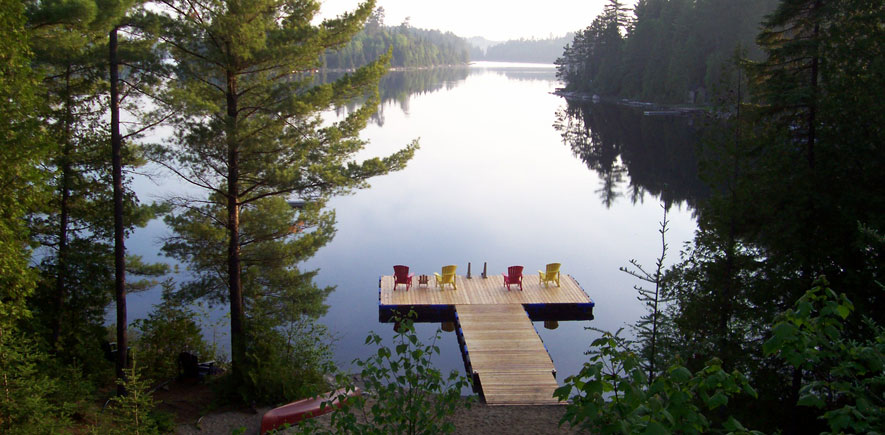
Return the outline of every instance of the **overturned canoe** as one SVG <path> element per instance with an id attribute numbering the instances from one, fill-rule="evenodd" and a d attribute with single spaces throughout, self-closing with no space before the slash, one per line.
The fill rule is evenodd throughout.
<path id="1" fill-rule="evenodd" d="M 293 402 L 266 412 L 262 417 L 260 433 L 263 434 L 278 428 L 286 424 L 294 424 L 304 420 L 326 414 L 332 411 L 336 408 L 340 408 L 343 404 L 339 399 L 345 401 L 350 397 L 360 396 L 360 392 L 358 388 L 349 391 L 343 388 L 323 394 L 313 398 L 308 398 Z M 331 402 L 331 405 L 321 406 L 325 402 Z"/>

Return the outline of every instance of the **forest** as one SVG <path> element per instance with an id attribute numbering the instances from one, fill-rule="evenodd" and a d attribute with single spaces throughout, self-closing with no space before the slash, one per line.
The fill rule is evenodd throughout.
<path id="1" fill-rule="evenodd" d="M 724 90 L 722 82 L 736 55 L 757 60 L 763 55 L 755 40 L 762 18 L 773 9 L 778 0 L 705 1 L 677 0 L 639 0 L 631 11 L 623 1 L 608 3 L 604 11 L 587 28 L 577 32 L 556 61 L 559 76 L 569 90 L 662 103 L 688 103 L 707 104 L 715 101 L 714 94 Z"/>
<path id="2" fill-rule="evenodd" d="M 353 69 L 364 65 L 385 54 L 390 50 L 392 54 L 390 65 L 395 68 L 412 68 L 454 65 L 466 65 L 470 59 L 466 41 L 450 32 L 443 33 L 437 30 L 428 30 L 411 27 L 407 21 L 397 26 L 384 25 L 384 7 L 378 7 L 369 18 L 364 28 L 354 36 L 352 40 L 343 46 L 326 52 L 322 59 L 322 67 L 332 69 Z"/>
<path id="3" fill-rule="evenodd" d="M 711 109 L 693 122 L 703 124 L 696 154 L 701 177 L 710 192 L 696 204 L 698 227 L 693 241 L 681 249 L 677 260 L 668 248 L 666 212 L 660 224 L 661 253 L 653 266 L 632 261 L 622 270 L 637 280 L 637 295 L 648 311 L 632 328 L 632 339 L 619 331 L 606 331 L 592 345 L 590 361 L 556 393 L 573 401 L 564 420 L 595 433 L 877 433 L 884 427 L 885 349 L 883 266 L 883 212 L 885 96 L 885 3 L 861 1 L 725 1 L 639 0 L 631 14 L 621 0 L 609 0 L 604 12 L 575 37 L 556 64 L 568 89 L 604 96 L 679 103 L 704 103 Z M 612 137 L 613 110 L 604 102 L 569 108 L 557 124 L 565 140 L 588 165 L 601 166 L 617 180 L 617 152 L 631 141 Z M 675 185 L 663 198 L 677 197 L 685 190 Z"/>
<path id="4" fill-rule="evenodd" d="M 563 48 L 574 36 L 569 33 L 562 37 L 554 37 L 542 39 L 524 39 L 510 40 L 503 42 L 495 43 L 484 49 L 474 46 L 470 47 L 470 61 L 496 61 L 538 63 L 553 63 L 562 53 Z"/>
<path id="5" fill-rule="evenodd" d="M 174 430 L 173 415 L 156 410 L 151 393 L 161 381 L 199 372 L 198 362 L 216 360 L 224 375 L 214 386 L 221 403 L 276 403 L 320 391 L 331 363 L 330 338 L 315 319 L 325 311 L 324 298 L 332 289 L 314 285 L 315 271 L 298 268 L 334 235 L 334 213 L 324 207 L 329 198 L 365 186 L 368 179 L 403 168 L 418 147 L 415 141 L 388 155 L 355 162 L 350 157 L 366 145 L 359 135 L 377 109 L 379 80 L 389 70 L 392 54 L 388 51 L 330 82 L 313 79 L 325 53 L 344 47 L 362 30 L 376 6 L 369 0 L 350 13 L 311 24 L 321 5 L 313 1 L 251 1 L 229 8 L 227 4 L 169 0 L 149 3 L 84 0 L 61 2 L 1 0 L 0 97 L 7 105 L 0 115 L 0 203 L 0 390 L 0 433 L 163 433 Z M 173 232 L 159 249 L 187 267 L 189 279 L 176 284 L 166 263 L 151 264 L 126 253 L 126 235 L 159 216 Z M 199 193 L 180 193 L 148 205 L 135 196 L 130 183 L 149 164 L 166 170 Z M 227 306 L 231 354 L 223 355 L 202 333 L 197 302 Z M 146 318 L 131 322 L 126 305 L 129 294 L 151 288 L 163 290 L 163 299 Z M 176 132 L 159 144 L 138 141 L 160 125 Z M 359 105 L 335 122 L 324 122 L 320 115 L 355 101 Z M 114 324 L 105 326 L 105 311 L 111 312 Z"/>
<path id="6" fill-rule="evenodd" d="M 335 235 L 335 213 L 326 207 L 331 199 L 367 186 L 369 179 L 404 169 L 419 147 L 418 141 L 399 145 L 390 155 L 352 161 L 367 143 L 360 136 L 383 100 L 408 101 L 401 95 L 381 95 L 377 87 L 391 66 L 415 67 L 467 62 L 467 45 L 451 34 L 383 25 L 383 12 L 370 0 L 345 15 L 316 22 L 319 0 L 261 0 L 230 2 L 77 0 L 63 2 L 0 0 L 0 205 L 0 433 L 165 433 L 174 430 L 173 416 L 158 410 L 150 395 L 159 380 L 174 378 L 187 360 L 216 360 L 224 374 L 211 384 L 222 404 L 279 404 L 328 390 L 327 373 L 339 373 L 336 382 L 353 382 L 334 368 L 330 347 L 334 339 L 317 320 L 332 289 L 315 284 L 316 271 L 300 267 Z M 642 161 L 632 150 L 646 130 L 671 134 L 649 122 L 637 132 L 610 131 L 631 115 L 569 106 L 555 125 L 578 158 L 617 182 L 619 152 L 625 165 L 670 171 L 698 167 L 706 187 L 695 204 L 698 230 L 670 268 L 666 213 L 660 223 L 661 253 L 652 267 L 634 261 L 623 270 L 638 280 L 637 294 L 648 310 L 628 334 L 604 331 L 593 343 L 581 372 L 564 379 L 556 397 L 571 400 L 560 423 L 596 433 L 878 433 L 885 424 L 885 347 L 883 267 L 885 243 L 885 3 L 866 0 L 639 0 L 631 11 L 622 0 L 609 0 L 605 11 L 567 45 L 556 63 L 568 90 L 665 102 L 709 104 L 694 161 L 683 148 L 665 149 Z M 373 333 L 365 341 L 379 350 L 359 364 L 362 378 L 379 393 L 366 424 L 344 406 L 333 415 L 338 433 L 397 433 L 420 427 L 431 433 L 451 433 L 455 427 L 445 419 L 460 407 L 464 375 L 443 376 L 429 361 L 437 346 L 420 344 L 408 319 L 402 319 L 391 350 Z M 160 217 L 172 232 L 158 249 L 188 269 L 187 281 L 175 282 L 169 267 L 126 254 L 126 235 Z M 132 178 L 151 166 L 160 167 L 196 191 L 145 204 L 132 190 Z M 225 307 L 231 346 L 227 356 L 205 339 L 197 311 L 200 302 Z M 147 317 L 133 322 L 128 316 L 127 297 L 145 289 L 161 289 L 164 298 Z M 675 202 L 696 193 L 693 187 L 658 185 L 637 175 L 635 185 Z M 428 75 L 407 86 L 429 91 L 461 76 Z M 141 141 L 161 125 L 174 133 L 160 144 Z M 330 123 L 322 114 L 336 111 L 344 116 Z M 320 79 L 322 69 L 342 70 Z"/>

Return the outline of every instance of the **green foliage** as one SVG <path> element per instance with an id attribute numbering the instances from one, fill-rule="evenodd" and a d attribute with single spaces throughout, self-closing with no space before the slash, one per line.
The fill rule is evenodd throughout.
<path id="1" fill-rule="evenodd" d="M 469 61 L 467 42 L 450 32 L 443 33 L 437 30 L 416 29 L 407 25 L 389 26 L 372 22 L 370 17 L 370 23 L 361 31 L 354 36 L 352 40 L 342 47 L 325 52 L 322 59 L 324 68 L 339 69 L 352 69 L 360 67 L 386 55 L 389 49 L 391 53 L 390 66 L 396 68 L 410 68 L 465 64 Z"/>
<path id="2" fill-rule="evenodd" d="M 366 186 L 369 178 L 403 168 L 417 147 L 416 142 L 387 157 L 357 162 L 351 157 L 366 145 L 358 135 L 377 108 L 377 82 L 386 71 L 390 55 L 386 55 L 330 83 L 314 85 L 314 75 L 326 50 L 342 47 L 359 31 L 375 4 L 370 1 L 339 17 L 312 24 L 320 6 L 318 1 L 268 0 L 239 3 L 233 8 L 221 3 L 169 2 L 157 19 L 164 48 L 175 61 L 174 75 L 163 101 L 176 113 L 172 123 L 177 132 L 168 145 L 156 148 L 155 160 L 207 192 L 206 198 L 173 198 L 174 213 L 166 219 L 176 234 L 164 247 L 166 253 L 190 265 L 195 279 L 183 286 L 180 298 L 191 301 L 200 298 L 231 304 L 232 381 L 244 383 L 238 392 L 267 398 L 277 395 L 258 392 L 270 386 L 253 384 L 258 379 L 273 382 L 264 369 L 248 374 L 248 367 L 272 360 L 287 365 L 292 361 L 273 354 L 282 350 L 262 343 L 251 343 L 247 337 L 269 337 L 268 342 L 279 343 L 274 331 L 300 321 L 301 316 L 319 316 L 324 310 L 323 300 L 331 288 L 318 288 L 312 281 L 315 271 L 302 272 L 296 267 L 332 238 L 334 214 L 321 211 L 329 197 Z M 366 103 L 337 122 L 324 122 L 322 112 L 365 98 Z M 310 199 L 301 210 L 288 205 L 286 199 Z"/>
<path id="3" fill-rule="evenodd" d="M 236 388 L 236 398 L 244 402 L 253 401 L 259 403 L 284 403 L 310 396 L 322 391 L 326 385 L 324 375 L 333 369 L 331 344 L 332 338 L 325 327 L 306 315 L 278 327 L 265 316 L 256 316 L 247 325 L 248 335 L 244 373 L 249 382 L 226 386 Z"/>
<path id="4" fill-rule="evenodd" d="M 365 344 L 377 346 L 377 352 L 364 360 L 353 361 L 360 369 L 359 377 L 364 383 L 367 390 L 360 397 L 348 398 L 344 406 L 332 412 L 332 433 L 386 434 L 453 433 L 455 428 L 449 418 L 460 407 L 471 405 L 471 399 L 461 398 L 461 390 L 470 385 L 469 380 L 454 370 L 446 376 L 432 365 L 432 356 L 441 352 L 436 345 L 441 333 L 438 329 L 429 345 L 424 343 L 418 337 L 412 320 L 414 313 L 398 320 L 392 349 L 384 345 L 381 337 L 375 333 L 370 333 Z M 349 376 L 340 374 L 335 381 L 347 391 L 351 391 L 355 388 Z M 302 426 L 303 434 L 320 432 L 312 421 Z M 328 402 L 323 406 L 335 406 Z M 343 394 L 338 400 L 346 399 Z"/>
<path id="5" fill-rule="evenodd" d="M 15 0 L 0 0 L 0 76 L 0 101 L 4 101 L 4 108 L 0 113 L 0 190 L 0 296 L 0 432 L 11 434 L 55 433 L 64 430 L 69 422 L 66 412 L 51 399 L 60 390 L 59 382 L 46 374 L 45 367 L 50 356 L 18 328 L 21 324 L 31 321 L 31 311 L 26 302 L 34 290 L 37 275 L 28 267 L 32 255 L 29 236 L 24 218 L 27 214 L 40 208 L 45 198 L 45 175 L 39 168 L 39 164 L 46 156 L 48 145 L 40 124 L 33 116 L 33 111 L 42 111 L 44 107 L 37 98 L 38 78 L 31 67 L 32 53 L 26 28 L 23 3 Z"/>
<path id="6" fill-rule="evenodd" d="M 47 372 L 49 357 L 47 353 L 17 333 L 10 333 L 10 329 L 0 328 L 0 432 L 7 434 L 25 434 L 58 433 L 70 425 L 68 412 L 53 399 L 62 390 L 59 380 L 49 376 Z"/>
<path id="7" fill-rule="evenodd" d="M 708 103 L 707 92 L 719 82 L 719 74 L 727 63 L 731 53 L 737 46 L 751 47 L 762 16 L 774 6 L 776 0 L 717 0 L 698 2 L 683 0 L 641 0 L 635 3 L 631 18 L 623 2 L 615 0 L 585 29 L 576 33 L 574 38 L 557 61 L 559 75 L 569 89 L 612 96 L 627 97 L 660 102 Z M 753 48 L 750 56 L 760 57 L 759 49 Z"/>
<path id="8" fill-rule="evenodd" d="M 4 110 L 0 111 L 0 176 L 0 240 L 0 309 L 0 334 L 10 334 L 15 321 L 28 315 L 25 299 L 33 292 L 36 275 L 28 266 L 31 256 L 28 234 L 23 217 L 41 206 L 46 194 L 44 189 L 45 175 L 38 166 L 48 150 L 39 122 L 31 116 L 34 110 L 43 110 L 37 98 L 37 77 L 30 66 L 32 54 L 25 26 L 24 8 L 21 2 L 13 0 L 3 0 L 0 4 L 0 34 L 4 35 L 0 43 L 0 101 L 4 102 Z"/>
<path id="9" fill-rule="evenodd" d="M 745 394 L 755 397 L 756 393 L 742 373 L 724 371 L 719 360 L 711 360 L 700 370 L 694 373 L 679 364 L 672 365 L 649 384 L 642 360 L 632 349 L 632 344 L 620 336 L 620 330 L 614 334 L 606 332 L 592 343 L 593 350 L 591 357 L 578 374 L 567 378 L 564 383 L 553 395 L 561 400 L 572 400 L 560 422 L 583 428 L 593 433 L 708 433 L 712 432 L 757 433 L 746 429 L 739 421 L 727 414 L 730 397 Z"/>
<path id="10" fill-rule="evenodd" d="M 130 2 L 105 2 L 82 0 L 74 2 L 29 2 L 28 12 L 31 47 L 34 52 L 34 68 L 43 76 L 42 87 L 47 103 L 34 117 L 42 122 L 47 138 L 52 141 L 51 153 L 42 163 L 47 175 L 51 194 L 45 208 L 30 211 L 29 220 L 34 240 L 43 245 L 38 258 L 41 281 L 32 303 L 38 321 L 32 331 L 44 335 L 56 354 L 68 361 L 78 361 L 90 367 L 98 353 L 105 306 L 111 298 L 114 279 L 113 246 L 114 221 L 109 128 L 107 124 L 107 31 L 120 20 Z M 128 183 L 124 183 L 123 229 L 126 233 L 152 219 L 157 209 L 139 204 Z M 142 85 L 140 63 L 127 55 L 130 62 L 129 87 L 123 96 Z M 124 163 L 132 168 L 144 163 L 136 147 L 129 145 L 122 153 Z"/>
<path id="11" fill-rule="evenodd" d="M 189 307 L 181 306 L 165 298 L 162 303 L 154 308 L 147 318 L 136 320 L 131 326 L 139 332 L 133 346 L 145 368 L 140 374 L 148 379 L 161 380 L 173 378 L 178 374 L 178 358 L 180 353 L 186 351 L 196 355 L 200 361 L 219 360 L 218 352 L 214 344 L 207 343 L 204 339 L 197 314 Z"/>
<path id="12" fill-rule="evenodd" d="M 880 430 L 885 424 L 885 339 L 885 328 L 868 318 L 864 322 L 864 339 L 854 340 L 845 335 L 846 321 L 855 308 L 845 294 L 838 294 L 829 288 L 826 278 L 821 278 L 791 308 L 780 314 L 771 331 L 771 336 L 764 344 L 764 353 L 784 359 L 792 367 L 802 371 L 804 383 L 799 391 L 798 405 L 818 409 L 822 414 L 818 417 L 827 423 L 831 433 L 871 433 Z"/>
<path id="13" fill-rule="evenodd" d="M 156 404 L 151 395 L 149 381 L 143 377 L 137 364 L 136 354 L 133 352 L 130 359 L 132 368 L 123 369 L 126 375 L 124 380 L 116 381 L 124 387 L 126 394 L 121 396 L 115 396 L 110 400 L 113 404 L 111 410 L 112 416 L 110 425 L 106 425 L 101 430 L 113 434 L 160 434 L 157 424 L 152 415 Z"/>

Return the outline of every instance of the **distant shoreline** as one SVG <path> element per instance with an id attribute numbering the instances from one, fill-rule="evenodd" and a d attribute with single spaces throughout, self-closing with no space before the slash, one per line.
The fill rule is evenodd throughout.
<path id="1" fill-rule="evenodd" d="M 674 116 L 695 114 L 703 112 L 710 112 L 711 109 L 707 106 L 692 104 L 671 104 L 648 102 L 623 98 L 601 96 L 584 92 L 574 91 L 568 91 L 563 88 L 559 88 L 551 93 L 570 101 L 586 103 L 604 103 L 613 104 L 640 109 L 645 109 L 643 114 L 648 116 L 665 115 L 674 115 Z"/>

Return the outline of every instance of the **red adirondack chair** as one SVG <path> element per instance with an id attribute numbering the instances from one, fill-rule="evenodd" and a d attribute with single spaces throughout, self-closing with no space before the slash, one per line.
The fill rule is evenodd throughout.
<path id="1" fill-rule="evenodd" d="M 412 279 L 414 276 L 414 274 L 409 274 L 409 267 L 404 265 L 393 265 L 394 271 L 394 277 L 395 281 L 394 290 L 395 292 L 397 285 L 401 284 L 405 284 L 408 292 L 412 283 Z"/>
<path id="2" fill-rule="evenodd" d="M 510 292 L 510 284 L 518 284 L 521 291 L 523 290 L 522 281 L 522 276 L 523 266 L 509 266 L 507 275 L 502 273 L 504 279 L 504 283 L 507 288 Z"/>

